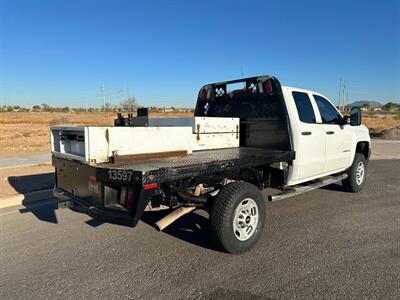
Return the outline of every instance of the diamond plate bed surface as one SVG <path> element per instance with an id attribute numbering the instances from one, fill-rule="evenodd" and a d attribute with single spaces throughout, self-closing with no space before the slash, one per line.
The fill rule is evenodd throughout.
<path id="1" fill-rule="evenodd" d="M 257 148 L 249 148 L 242 147 L 238 148 L 234 148 L 213 150 L 194 152 L 188 156 L 171 157 L 159 159 L 149 159 L 143 162 L 114 164 L 103 164 L 98 167 L 118 169 L 126 169 L 143 172 L 147 172 L 162 169 L 177 169 L 198 166 L 204 167 L 204 165 L 213 164 L 220 164 L 226 162 L 232 163 L 236 162 L 242 165 L 248 164 L 252 165 L 258 161 L 263 162 L 270 160 L 273 161 L 279 161 L 284 158 L 290 157 L 294 152 L 288 151 L 263 149 Z"/>

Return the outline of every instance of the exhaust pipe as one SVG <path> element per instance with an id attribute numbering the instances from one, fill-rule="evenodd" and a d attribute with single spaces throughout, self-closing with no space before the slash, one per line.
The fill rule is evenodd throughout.
<path id="1" fill-rule="evenodd" d="M 161 231 L 165 229 L 168 226 L 181 217 L 191 212 L 197 208 L 195 207 L 180 207 L 161 219 L 157 222 L 155 223 L 158 228 L 159 231 Z"/>

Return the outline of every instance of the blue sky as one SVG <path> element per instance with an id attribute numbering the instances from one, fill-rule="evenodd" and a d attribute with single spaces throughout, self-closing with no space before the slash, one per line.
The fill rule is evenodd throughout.
<path id="1" fill-rule="evenodd" d="M 237 78 L 265 74 L 278 76 L 282 84 L 314 89 L 337 101 L 340 77 L 349 81 L 349 101 L 363 100 L 400 101 L 400 1 L 152 1 L 72 1 L 39 1 L 1 0 L 0 5 L 0 104 L 31 106 L 35 104 L 47 103 L 56 106 L 84 106 L 85 98 L 89 106 L 101 106 L 101 85 L 105 86 L 107 101 L 117 103 L 127 94 L 135 96 L 141 105 L 152 105 L 189 107 L 194 105 L 199 87 L 206 83 Z"/>

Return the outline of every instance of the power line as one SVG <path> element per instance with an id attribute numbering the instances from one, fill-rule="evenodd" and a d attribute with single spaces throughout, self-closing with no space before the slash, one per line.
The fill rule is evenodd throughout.
<path id="1" fill-rule="evenodd" d="M 105 89 L 104 85 L 103 83 L 101 91 L 103 100 L 103 112 L 105 112 L 105 106 L 106 102 Z"/>
<path id="2" fill-rule="evenodd" d="M 119 91 L 120 105 L 122 103 L 124 98 L 123 95 L 123 89 L 120 89 Z"/>
<path id="3" fill-rule="evenodd" d="M 339 110 L 344 110 L 347 105 L 348 107 L 349 101 L 349 85 L 348 80 L 343 80 L 345 79 L 340 78 L 339 85 Z"/>
<path id="4" fill-rule="evenodd" d="M 342 103 L 342 110 L 344 109 L 345 99 L 346 82 L 345 80 L 343 83 L 343 87 L 342 94 L 343 92 Z"/>

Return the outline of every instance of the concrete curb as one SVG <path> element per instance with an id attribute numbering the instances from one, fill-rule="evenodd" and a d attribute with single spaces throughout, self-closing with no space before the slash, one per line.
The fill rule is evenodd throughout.
<path id="1" fill-rule="evenodd" d="M 51 162 L 45 162 L 47 163 L 33 164 L 27 164 L 11 166 L 0 167 L 0 170 L 7 169 L 13 169 L 27 167 L 42 166 L 51 165 Z"/>
<path id="2" fill-rule="evenodd" d="M 53 189 L 47 189 L 45 190 L 31 192 L 24 194 L 20 194 L 12 196 L 0 198 L 0 209 L 20 205 L 32 204 L 32 203 L 52 198 L 53 196 Z"/>
<path id="3" fill-rule="evenodd" d="M 371 156 L 370 160 L 399 160 L 400 158 L 400 156 Z"/>

